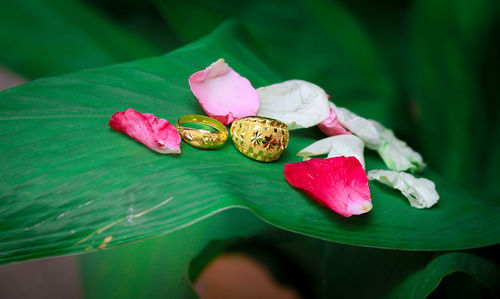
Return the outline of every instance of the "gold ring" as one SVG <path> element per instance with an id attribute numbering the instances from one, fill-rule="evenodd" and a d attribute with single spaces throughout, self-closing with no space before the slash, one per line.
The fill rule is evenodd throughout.
<path id="1" fill-rule="evenodd" d="M 220 122 L 212 118 L 200 115 L 185 115 L 178 119 L 176 126 L 177 131 L 185 142 L 197 148 L 204 149 L 213 149 L 222 146 L 228 137 L 228 132 L 226 127 Z M 201 128 L 194 128 L 182 126 L 187 123 L 200 124 L 214 129 L 217 131 L 212 131 Z"/>
<path id="2" fill-rule="evenodd" d="M 239 119 L 233 122 L 230 131 L 231 137 L 236 148 L 244 155 L 255 160 L 265 162 L 270 162 L 278 159 L 287 146 L 289 138 L 289 132 L 286 124 L 274 119 L 255 116 L 256 117 L 247 117 Z"/>

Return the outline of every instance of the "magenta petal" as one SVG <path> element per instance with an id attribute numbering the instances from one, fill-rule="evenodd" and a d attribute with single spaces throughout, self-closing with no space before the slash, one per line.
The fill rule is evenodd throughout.
<path id="1" fill-rule="evenodd" d="M 338 120 L 334 109 L 335 105 L 333 103 L 329 102 L 330 108 L 330 117 L 317 125 L 320 130 L 325 134 L 329 136 L 333 136 L 345 134 L 352 134 L 352 133 L 348 131 L 340 124 Z"/>
<path id="2" fill-rule="evenodd" d="M 125 112 L 118 112 L 113 115 L 110 120 L 109 125 L 112 129 L 125 133 L 136 140 L 142 143 L 151 149 L 159 153 L 166 154 L 178 154 L 181 152 L 180 147 L 181 138 L 175 127 L 166 120 L 164 119 L 159 119 L 154 115 L 147 113 L 141 113 L 129 107 Z"/>
<path id="3" fill-rule="evenodd" d="M 256 91 L 248 80 L 237 73 L 226 64 L 223 59 L 219 59 L 204 70 L 197 72 L 190 76 L 189 81 L 190 87 L 194 95 L 196 96 L 205 112 L 211 117 L 227 125 L 231 123 L 236 119 L 248 116 L 256 116 L 260 105 L 259 97 Z"/>
<path id="4" fill-rule="evenodd" d="M 286 180 L 293 186 L 303 190 L 319 203 L 324 205 L 343 216 L 348 217 L 365 213 L 372 209 L 371 199 L 367 176 L 359 161 L 354 157 L 335 157 L 326 159 L 311 159 L 307 161 L 295 163 L 285 164 L 284 173 Z"/>

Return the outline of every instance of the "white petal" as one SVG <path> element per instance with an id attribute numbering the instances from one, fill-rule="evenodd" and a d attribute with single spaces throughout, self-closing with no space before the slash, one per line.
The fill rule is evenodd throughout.
<path id="1" fill-rule="evenodd" d="M 421 155 L 412 149 L 403 141 L 397 138 L 392 131 L 386 128 L 376 121 L 370 120 L 372 124 L 378 131 L 384 143 L 381 147 L 377 149 L 378 152 L 389 169 L 396 171 L 408 171 L 412 172 L 421 170 L 426 166 Z"/>
<path id="2" fill-rule="evenodd" d="M 260 100 L 260 107 L 257 115 L 279 120 L 287 124 L 289 130 L 312 127 L 320 123 L 329 117 L 330 113 L 328 97 L 324 90 L 314 84 L 300 80 L 290 80 L 284 82 L 263 87 L 257 89 Z"/>
<path id="3" fill-rule="evenodd" d="M 386 170 L 372 170 L 368 172 L 368 180 L 376 180 L 384 184 L 392 187 L 401 191 L 404 196 L 409 200 L 411 206 L 419 209 L 432 207 L 439 199 L 439 195 L 435 189 L 435 184 L 430 180 L 423 178 L 416 178 L 412 175 L 404 172 L 398 172 Z"/>
<path id="4" fill-rule="evenodd" d="M 421 170 L 426 166 L 421 155 L 409 147 L 405 142 L 398 139 L 391 130 L 387 129 L 383 125 L 376 121 L 363 118 L 344 108 L 340 107 L 334 107 L 338 121 L 346 128 L 363 140 L 368 148 L 377 150 L 379 154 L 389 169 L 396 171 L 408 171 L 412 172 Z"/>
<path id="5" fill-rule="evenodd" d="M 309 160 L 311 156 L 314 156 L 328 154 L 327 158 L 343 156 L 347 157 L 352 156 L 358 159 L 364 169 L 365 168 L 364 155 L 363 157 L 364 144 L 362 140 L 357 137 L 353 135 L 338 135 L 322 139 L 314 143 L 300 151 L 297 155 L 302 156 L 304 161 Z"/>
<path id="6" fill-rule="evenodd" d="M 352 112 L 345 108 L 339 107 L 335 107 L 335 112 L 338 120 L 342 126 L 350 131 L 362 139 L 366 146 L 371 149 L 376 149 L 382 146 L 383 142 L 381 137 L 377 129 L 371 124 L 369 120 L 361 117 Z"/>

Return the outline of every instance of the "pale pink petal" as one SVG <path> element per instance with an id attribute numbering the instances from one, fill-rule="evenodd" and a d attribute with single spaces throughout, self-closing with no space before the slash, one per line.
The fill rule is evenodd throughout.
<path id="1" fill-rule="evenodd" d="M 319 203 L 328 207 L 337 213 L 343 216 L 348 217 L 365 213 L 372 209 L 371 199 L 367 176 L 359 161 L 354 157 L 333 157 L 335 158 L 321 159 L 314 158 L 307 161 L 295 163 L 285 164 L 284 173 L 287 180 L 291 185 L 303 190 Z"/>
<path id="2" fill-rule="evenodd" d="M 256 91 L 248 80 L 237 73 L 226 64 L 223 59 L 219 59 L 204 70 L 197 72 L 190 76 L 189 81 L 190 87 L 194 95 L 196 96 L 205 112 L 211 117 L 227 125 L 231 123 L 236 119 L 248 116 L 256 116 L 260 105 L 259 97 Z"/>
<path id="3" fill-rule="evenodd" d="M 112 129 L 123 132 L 138 141 L 142 143 L 151 149 L 159 153 L 166 154 L 178 154 L 181 152 L 180 147 L 181 138 L 175 127 L 166 120 L 164 119 L 159 119 L 154 115 L 147 113 L 141 113 L 129 107 L 125 112 L 118 112 L 113 115 L 110 120 L 109 125 Z"/>
<path id="4" fill-rule="evenodd" d="M 331 102 L 329 102 L 330 111 L 330 115 L 328 119 L 325 120 L 317 125 L 320 130 L 325 134 L 329 136 L 333 136 L 345 134 L 352 134 L 352 133 L 346 130 L 340 123 L 337 118 L 337 116 L 335 112 L 335 105 Z"/>

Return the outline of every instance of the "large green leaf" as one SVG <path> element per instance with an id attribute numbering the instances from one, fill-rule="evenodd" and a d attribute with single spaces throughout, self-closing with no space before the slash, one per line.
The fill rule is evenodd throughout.
<path id="1" fill-rule="evenodd" d="M 42 79 L 0 93 L 1 203 L 0 262 L 4 263 L 54 255 L 90 251 L 170 232 L 194 223 L 217 212 L 233 207 L 248 208 L 265 221 L 284 229 L 340 243 L 386 248 L 417 250 L 440 250 L 476 247 L 499 243 L 500 235 L 498 221 L 499 203 L 493 196 L 474 195 L 448 183 L 429 170 L 424 174 L 435 181 L 442 200 L 435 207 L 427 210 L 413 209 L 399 193 L 378 184 L 370 184 L 374 206 L 374 210 L 363 216 L 344 218 L 324 208 L 287 184 L 283 176 L 283 164 L 300 160 L 294 154 L 322 136 L 316 128 L 292 132 L 288 148 L 280 160 L 272 164 L 258 163 L 243 156 L 228 142 L 218 151 L 203 151 L 184 145 L 180 156 L 165 156 L 155 153 L 120 133 L 111 130 L 107 124 L 112 113 L 132 107 L 142 112 L 153 113 L 172 122 L 186 113 L 203 113 L 187 84 L 188 76 L 220 57 L 225 57 L 231 66 L 258 87 L 282 80 L 253 55 L 246 31 L 230 22 L 208 37 L 164 56 L 51 78 Z M 368 169 L 382 167 L 382 161 L 371 152 L 366 157 Z"/>
<path id="2" fill-rule="evenodd" d="M 154 46 L 147 43 L 139 36 L 118 26 L 81 1 L 49 0 L 27 0 L 25 1 L 4 1 L 0 3 L 0 64 L 28 78 L 34 78 L 77 71 L 85 68 L 103 66 L 127 60 L 131 60 L 160 54 L 161 50 Z"/>

